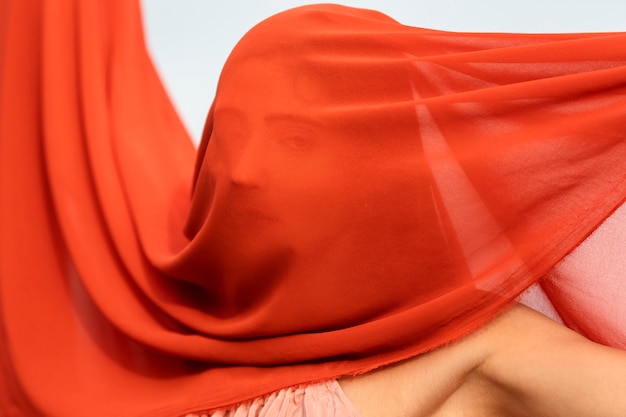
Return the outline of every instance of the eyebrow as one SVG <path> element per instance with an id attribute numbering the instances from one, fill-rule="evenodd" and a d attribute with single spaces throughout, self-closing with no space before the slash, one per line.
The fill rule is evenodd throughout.
<path id="1" fill-rule="evenodd" d="M 263 120 L 269 123 L 283 123 L 306 124 L 315 127 L 321 128 L 324 125 L 319 121 L 313 118 L 299 114 L 289 113 L 272 113 L 265 116 Z M 242 120 L 246 119 L 245 113 L 233 107 L 221 107 L 223 108 L 216 109 L 214 115 L 214 119 L 220 117 L 235 117 Z"/>
<path id="2" fill-rule="evenodd" d="M 322 127 L 322 123 L 315 119 L 305 116 L 297 114 L 289 113 L 272 113 L 274 114 L 269 114 L 263 119 L 267 122 L 277 122 L 303 124 L 307 124 L 311 126 L 318 127 Z"/>

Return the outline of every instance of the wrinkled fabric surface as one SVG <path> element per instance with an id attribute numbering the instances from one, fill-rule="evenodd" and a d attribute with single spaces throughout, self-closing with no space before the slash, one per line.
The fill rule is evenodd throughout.
<path id="1" fill-rule="evenodd" d="M 302 7 L 276 15 L 253 28 L 236 47 L 224 68 L 199 150 L 194 149 L 158 79 L 145 49 L 138 3 L 126 0 L 5 0 L 0 3 L 0 404 L 2 416 L 180 416 L 197 411 L 223 409 L 288 387 L 362 373 L 436 348 L 478 329 L 522 294 L 592 340 L 624 348 L 624 269 L 610 259 L 623 259 L 623 247 L 605 244 L 619 235 L 626 189 L 626 35 L 621 33 L 528 35 L 443 32 L 404 26 L 377 12 L 327 5 Z M 614 250 L 588 251 L 586 237 Z M 211 40 L 202 39 L 197 48 L 211 48 Z M 603 222 L 609 230 L 592 234 Z M 594 260 L 603 268 L 585 269 Z"/>
<path id="2" fill-rule="evenodd" d="M 345 395 L 337 382 L 333 380 L 301 387 L 286 388 L 270 394 L 225 410 L 218 410 L 212 413 L 190 414 L 184 417 L 318 417 L 362 417 L 362 415 Z"/>

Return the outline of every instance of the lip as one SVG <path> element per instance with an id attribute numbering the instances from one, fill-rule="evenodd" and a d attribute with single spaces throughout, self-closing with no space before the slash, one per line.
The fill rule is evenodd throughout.
<path id="1" fill-rule="evenodd" d="M 279 222 L 279 218 L 272 214 L 275 213 L 268 204 L 266 196 L 259 193 L 254 193 L 250 190 L 230 187 L 216 187 L 216 193 L 211 205 L 211 216 L 216 223 L 216 225 L 221 224 L 227 227 L 239 228 L 267 226 Z"/>

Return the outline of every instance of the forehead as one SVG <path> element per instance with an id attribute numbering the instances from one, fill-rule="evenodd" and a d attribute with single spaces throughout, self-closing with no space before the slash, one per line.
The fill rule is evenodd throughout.
<path id="1" fill-rule="evenodd" d="M 242 109 L 254 109 L 263 110 L 269 106 L 293 104 L 299 100 L 294 88 L 294 75 L 286 66 L 260 58 L 253 59 L 240 60 L 231 63 L 224 69 L 218 85 L 216 99 L 216 108 L 225 107 L 234 107 Z"/>

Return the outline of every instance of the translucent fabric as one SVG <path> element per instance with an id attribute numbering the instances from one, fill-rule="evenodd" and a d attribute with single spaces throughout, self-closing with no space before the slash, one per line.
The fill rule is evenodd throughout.
<path id="1" fill-rule="evenodd" d="M 407 27 L 377 12 L 327 5 L 296 8 L 263 21 L 242 39 L 224 67 L 200 148 L 195 151 L 154 71 L 144 45 L 138 3 L 127 0 L 3 0 L 0 11 L 0 405 L 2 416 L 174 416 L 225 408 L 293 386 L 362 373 L 437 348 L 479 328 L 528 290 L 525 296 L 591 339 L 624 348 L 624 283 L 623 248 L 605 240 L 623 241 L 623 205 L 626 194 L 626 34 L 616 33 L 542 35 L 455 33 Z M 596 238 L 612 251 L 587 252 Z M 197 48 L 211 48 L 211 39 L 201 39 Z M 603 265 L 589 271 L 590 260 Z"/>
<path id="2" fill-rule="evenodd" d="M 621 300 L 626 291 L 626 210 L 626 205 L 622 205 L 588 238 L 561 262 L 547 273 L 542 280 L 531 287 L 520 297 L 519 301 L 537 310 L 600 343 L 626 350 L 626 304 Z M 562 308 L 563 303 L 571 308 Z"/>

